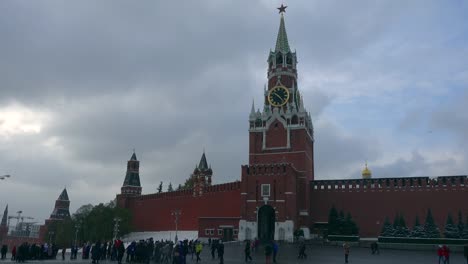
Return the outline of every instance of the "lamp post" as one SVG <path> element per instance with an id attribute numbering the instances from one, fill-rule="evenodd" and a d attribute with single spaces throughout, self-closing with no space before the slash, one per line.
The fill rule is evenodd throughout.
<path id="1" fill-rule="evenodd" d="M 118 217 L 116 217 L 112 220 L 114 220 L 114 240 L 116 240 L 118 235 L 119 229 L 119 223 L 122 219 Z"/>
<path id="2" fill-rule="evenodd" d="M 53 245 L 52 244 L 52 237 L 54 236 L 55 232 L 53 231 L 49 231 L 49 246 Z"/>
<path id="3" fill-rule="evenodd" d="M 175 217 L 175 224 L 176 230 L 175 239 L 175 243 L 177 243 L 178 239 L 178 224 L 179 218 L 181 214 L 181 210 L 179 209 L 174 209 L 176 210 L 172 210 L 171 215 Z"/>
<path id="4" fill-rule="evenodd" d="M 77 246 L 77 237 L 80 226 L 80 224 L 78 221 L 75 225 L 75 240 L 74 245 L 75 243 L 75 249 Z"/>
<path id="5" fill-rule="evenodd" d="M 4 180 L 11 177 L 11 175 L 7 175 L 9 174 L 1 176 L 0 175 L 0 180 Z"/>

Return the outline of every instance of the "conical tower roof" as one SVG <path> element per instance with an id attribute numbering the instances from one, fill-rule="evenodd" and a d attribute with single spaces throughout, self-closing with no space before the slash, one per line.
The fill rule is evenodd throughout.
<path id="1" fill-rule="evenodd" d="M 69 201 L 68 193 L 67 192 L 66 188 L 64 188 L 58 199 L 59 200 L 65 201 Z"/>
<path id="2" fill-rule="evenodd" d="M 208 166 L 206 158 L 205 153 L 203 152 L 200 162 L 198 166 L 198 169 L 201 170 L 207 170 L 208 168 Z"/>
<path id="3" fill-rule="evenodd" d="M 290 52 L 290 49 L 287 36 L 284 19 L 284 17 L 283 13 L 281 13 L 280 24 L 277 39 L 275 48 L 275 52 L 281 52 L 284 54 Z"/>
<path id="4" fill-rule="evenodd" d="M 4 212 L 0 226 L 1 224 L 1 226 L 5 226 L 7 225 L 8 213 L 8 205 L 7 205 L 4 211 Z"/>
<path id="5" fill-rule="evenodd" d="M 135 152 L 133 152 L 133 153 L 130 160 L 136 161 L 137 159 Z"/>

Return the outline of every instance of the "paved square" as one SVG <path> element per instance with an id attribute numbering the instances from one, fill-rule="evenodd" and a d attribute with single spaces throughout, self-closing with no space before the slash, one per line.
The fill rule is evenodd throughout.
<path id="1" fill-rule="evenodd" d="M 350 252 L 349 263 L 364 264 L 393 264 L 438 263 L 436 252 L 426 251 L 386 250 L 384 248 L 379 255 L 372 255 L 369 248 L 363 248 L 353 247 Z M 286 244 L 281 246 L 277 258 L 277 264 L 314 263 L 344 263 L 343 251 L 341 247 L 331 246 L 322 246 L 316 245 L 308 246 L 306 251 L 308 258 L 303 260 L 297 258 L 298 248 L 294 245 Z M 240 263 L 244 263 L 243 245 L 237 244 L 226 244 L 225 251 L 225 259 L 224 263 L 229 264 Z M 201 255 L 202 263 L 209 263 L 215 264 L 220 263 L 218 259 L 212 260 L 211 257 L 209 247 L 205 246 Z M 261 246 L 257 252 L 252 254 L 253 260 L 251 263 L 265 263 L 265 258 L 263 254 L 263 249 Z M 455 264 L 466 264 L 463 254 L 458 252 L 452 254 L 450 263 Z M 65 262 L 78 264 L 85 263 L 91 263 L 91 260 L 81 260 L 81 255 L 78 256 L 78 260 L 70 261 L 68 253 Z M 60 252 L 57 260 L 41 261 L 27 261 L 30 262 L 35 262 L 47 264 L 52 263 L 62 263 Z M 194 259 L 192 260 L 189 254 L 186 263 L 196 263 Z M 102 261 L 100 263 L 116 263 L 118 262 Z M 6 263 L 11 261 L 0 261 Z"/>

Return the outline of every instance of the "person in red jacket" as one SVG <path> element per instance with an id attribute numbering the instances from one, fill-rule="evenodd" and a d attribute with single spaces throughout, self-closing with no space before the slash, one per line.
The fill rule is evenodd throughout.
<path id="1" fill-rule="evenodd" d="M 443 248 L 444 264 L 449 264 L 450 262 L 449 263 L 450 257 L 450 248 L 449 250 L 448 246 L 444 245 Z"/>
<path id="2" fill-rule="evenodd" d="M 14 246 L 12 250 L 12 260 L 16 260 L 16 246 Z"/>
<path id="3" fill-rule="evenodd" d="M 438 263 L 441 264 L 441 261 L 444 261 L 443 249 L 442 245 L 439 245 L 437 251 L 438 259 L 439 259 Z"/>

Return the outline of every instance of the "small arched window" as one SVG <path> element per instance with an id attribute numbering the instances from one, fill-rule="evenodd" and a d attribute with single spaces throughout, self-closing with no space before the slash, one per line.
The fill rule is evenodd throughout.
<path id="1" fill-rule="evenodd" d="M 296 125 L 294 124 L 298 124 L 298 119 L 297 115 L 294 115 L 291 120 L 291 124 Z"/>
<path id="2" fill-rule="evenodd" d="M 286 64 L 288 65 L 292 65 L 292 60 L 293 62 L 292 58 L 292 54 L 290 53 L 289 52 L 286 56 Z"/>
<path id="3" fill-rule="evenodd" d="M 276 56 L 276 62 L 277 66 L 278 64 L 282 64 L 283 62 L 283 57 L 281 53 L 278 53 Z"/>

